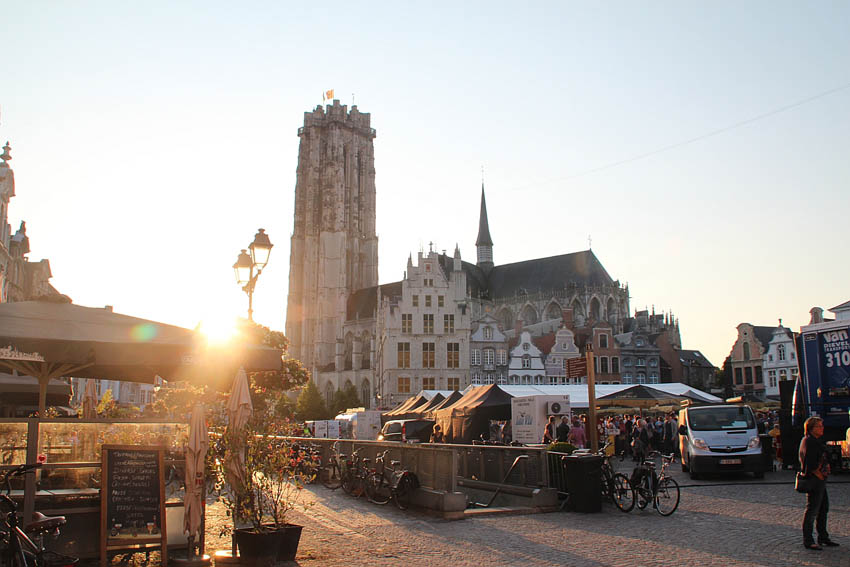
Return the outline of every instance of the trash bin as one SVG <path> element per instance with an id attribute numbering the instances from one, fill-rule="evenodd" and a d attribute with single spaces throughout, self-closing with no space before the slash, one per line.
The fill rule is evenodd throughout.
<path id="1" fill-rule="evenodd" d="M 763 472 L 773 471 L 774 456 L 773 445 L 773 438 L 769 435 L 760 433 L 759 438 L 762 448 Z"/>
<path id="2" fill-rule="evenodd" d="M 571 455 L 565 458 L 566 472 L 566 482 L 570 498 L 570 508 L 576 512 L 589 513 L 601 512 L 601 475 L 602 457 L 594 455 Z"/>

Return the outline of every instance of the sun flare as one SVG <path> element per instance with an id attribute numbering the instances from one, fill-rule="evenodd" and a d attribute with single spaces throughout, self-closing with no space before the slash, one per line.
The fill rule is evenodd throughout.
<path id="1" fill-rule="evenodd" d="M 217 344 L 222 344 L 230 342 L 238 336 L 239 330 L 236 318 L 230 318 L 212 315 L 203 319 L 199 325 L 200 331 L 207 339 L 210 343 Z"/>

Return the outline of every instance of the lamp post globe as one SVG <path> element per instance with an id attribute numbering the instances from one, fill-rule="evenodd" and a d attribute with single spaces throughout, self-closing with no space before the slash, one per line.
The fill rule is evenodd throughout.
<path id="1" fill-rule="evenodd" d="M 257 279 L 268 262 L 273 245 L 264 229 L 260 228 L 254 238 L 248 249 L 242 249 L 233 267 L 235 271 L 237 282 L 248 295 L 248 320 L 253 322 L 252 298 Z"/>
<path id="2" fill-rule="evenodd" d="M 252 277 L 253 262 L 246 249 L 242 249 L 236 261 L 233 266 L 238 284 L 243 286 L 249 283 Z"/>
<path id="3" fill-rule="evenodd" d="M 268 261 L 273 244 L 271 243 L 269 238 L 264 229 L 260 228 L 255 236 L 254 240 L 249 247 L 254 266 L 259 270 L 264 269 Z"/>

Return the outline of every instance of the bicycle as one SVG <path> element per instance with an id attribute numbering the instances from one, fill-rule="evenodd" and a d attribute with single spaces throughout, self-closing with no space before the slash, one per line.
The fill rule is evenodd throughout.
<path id="1" fill-rule="evenodd" d="M 0 557 L 5 567 L 71 567 L 78 563 L 78 558 L 57 553 L 44 548 L 43 539 L 46 534 L 58 535 L 60 526 L 66 523 L 65 516 L 48 517 L 38 512 L 34 513 L 32 522 L 21 527 L 23 523 L 18 516 L 18 504 L 10 497 L 11 489 L 11 478 L 34 472 L 41 464 L 21 465 L 9 471 L 3 476 L 2 483 L 5 487 L 5 493 L 0 493 L 0 502 L 9 510 L 6 516 L 4 530 L 0 535 Z"/>
<path id="2" fill-rule="evenodd" d="M 405 469 L 401 469 L 401 462 L 396 460 L 390 461 L 390 467 L 385 464 L 386 456 L 390 452 L 389 448 L 375 458 L 376 469 L 367 477 L 365 485 L 367 498 L 372 502 L 381 505 L 388 503 L 392 498 L 400 510 L 406 510 L 410 505 L 412 493 L 418 484 L 415 474 Z"/>
<path id="3" fill-rule="evenodd" d="M 643 461 L 634 469 L 631 480 L 636 494 L 637 506 L 641 509 L 645 509 L 651 501 L 655 509 L 663 516 L 668 516 L 675 512 L 678 506 L 680 498 L 680 490 L 676 481 L 668 475 L 668 468 L 675 460 L 675 454 L 664 455 L 657 451 L 653 451 L 648 454 L 648 459 Z M 660 455 L 662 462 L 661 474 L 656 474 L 656 468 L 654 459 Z"/>
<path id="4" fill-rule="evenodd" d="M 342 463 L 346 460 L 347 455 L 340 453 L 338 449 L 339 442 L 338 441 L 333 444 L 332 451 L 328 459 L 328 463 L 320 469 L 320 478 L 323 485 L 332 490 L 338 489 L 342 484 Z"/>
<path id="5" fill-rule="evenodd" d="M 621 473 L 615 473 L 610 463 L 610 457 L 606 453 L 606 449 L 611 445 L 608 443 L 596 453 L 602 458 L 601 479 L 602 500 L 609 499 L 623 512 L 629 512 L 635 507 L 635 494 L 631 483 L 628 477 Z"/>
<path id="6" fill-rule="evenodd" d="M 368 469 L 371 459 L 359 457 L 359 450 L 355 450 L 349 459 L 345 460 L 345 465 L 341 477 L 341 484 L 343 491 L 347 494 L 357 497 L 362 496 L 365 491 L 365 480 L 369 473 Z"/>

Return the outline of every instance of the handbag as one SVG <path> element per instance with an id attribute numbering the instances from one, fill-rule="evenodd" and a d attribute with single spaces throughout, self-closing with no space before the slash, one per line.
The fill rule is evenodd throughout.
<path id="1" fill-rule="evenodd" d="M 795 490 L 800 493 L 809 493 L 814 487 L 815 479 L 798 472 L 795 478 Z"/>

